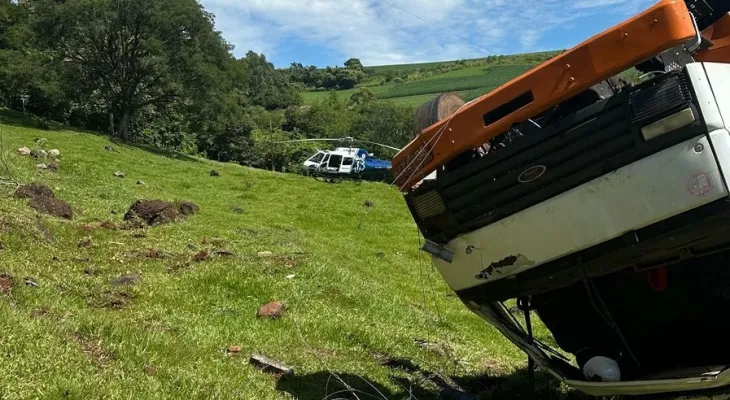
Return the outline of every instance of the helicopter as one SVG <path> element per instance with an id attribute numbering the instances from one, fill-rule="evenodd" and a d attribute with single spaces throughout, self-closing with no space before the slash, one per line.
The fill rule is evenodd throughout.
<path id="1" fill-rule="evenodd" d="M 344 138 L 327 138 L 291 140 L 278 143 L 315 142 L 330 142 L 349 143 L 348 147 L 337 147 L 333 150 L 319 150 L 302 163 L 302 173 L 309 176 L 329 182 L 341 181 L 346 179 L 351 180 L 384 181 L 391 181 L 391 161 L 379 159 L 364 147 L 354 147 L 355 142 L 378 146 L 395 151 L 401 151 L 398 148 L 379 143 L 361 140 L 350 137 Z"/>

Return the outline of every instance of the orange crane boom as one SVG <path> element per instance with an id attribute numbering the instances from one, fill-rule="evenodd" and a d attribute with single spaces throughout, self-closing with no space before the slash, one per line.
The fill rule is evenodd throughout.
<path id="1" fill-rule="evenodd" d="M 516 78 L 490 93 L 467 104 L 450 117 L 427 128 L 393 158 L 393 171 L 396 178 L 395 182 L 403 191 L 407 191 L 431 173 L 466 151 L 473 150 L 508 130 L 515 124 L 528 120 L 558 104 L 579 94 L 601 81 L 608 79 L 658 54 L 688 42 L 698 35 L 695 24 L 684 0 L 664 0 L 648 10 L 588 40 Z M 730 47 L 725 46 L 714 54 L 730 52 Z M 727 21 L 718 29 L 725 32 L 730 26 Z"/>

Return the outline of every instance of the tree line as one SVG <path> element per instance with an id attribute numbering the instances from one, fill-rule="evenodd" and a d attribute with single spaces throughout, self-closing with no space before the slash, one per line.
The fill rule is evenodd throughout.
<path id="1" fill-rule="evenodd" d="M 263 55 L 251 52 L 239 59 L 233 56 L 233 48 L 214 27 L 214 16 L 195 0 L 0 0 L 0 107 L 31 113 L 46 120 L 112 134 L 120 139 L 203 156 L 225 162 L 236 162 L 255 167 L 280 170 L 290 168 L 312 152 L 314 144 L 280 143 L 295 139 L 351 136 L 401 147 L 410 140 L 412 109 L 378 101 L 364 89 L 345 103 L 334 95 L 312 107 L 302 107 L 301 86 L 312 85 L 329 89 L 353 88 L 364 76 L 362 64 L 356 59 L 349 60 L 343 68 L 324 69 L 314 74 L 307 68 L 277 70 Z"/>

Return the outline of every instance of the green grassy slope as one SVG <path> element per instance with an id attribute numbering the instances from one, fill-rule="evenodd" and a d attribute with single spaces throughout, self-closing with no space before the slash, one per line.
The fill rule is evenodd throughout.
<path id="1" fill-rule="evenodd" d="M 523 54 L 502 57 L 491 60 L 492 64 L 487 64 L 487 59 L 468 60 L 462 65 L 455 61 L 371 67 L 366 69 L 375 73 L 364 85 L 373 92 L 377 98 L 384 99 L 408 106 L 417 107 L 439 94 L 446 92 L 458 92 L 468 101 L 491 91 L 557 53 L 552 51 L 547 53 Z M 385 73 L 402 73 L 415 74 L 416 78 L 410 77 L 408 82 L 397 84 L 378 84 Z M 305 105 L 310 105 L 323 100 L 330 94 L 326 92 L 303 92 L 302 95 Z M 338 96 L 343 100 L 347 100 L 357 89 L 337 91 Z M 443 72 L 443 67 L 448 67 L 447 72 Z"/>
<path id="2" fill-rule="evenodd" d="M 32 398 L 187 399 L 267 399 L 284 398 L 321 399 L 339 389 L 330 372 L 374 395 L 374 386 L 389 399 L 408 398 L 404 386 L 421 391 L 418 399 L 433 398 L 415 375 L 381 366 L 373 356 L 377 353 L 408 359 L 425 369 L 460 378 L 491 376 L 496 380 L 478 380 L 487 398 L 511 398 L 525 387 L 524 377 L 515 371 L 525 363 L 524 357 L 493 329 L 464 309 L 418 250 L 418 236 L 400 194 L 390 186 L 371 183 L 323 184 L 310 178 L 266 172 L 168 154 L 157 154 L 110 141 L 104 137 L 70 131 L 40 131 L 18 126 L 0 125 L 0 131 L 14 176 L 23 182 L 40 181 L 54 189 L 57 197 L 71 203 L 77 216 L 72 222 L 34 214 L 25 201 L 12 198 L 12 187 L 0 184 L 0 273 L 13 276 L 15 283 L 11 294 L 0 294 L 0 399 L 9 400 Z M 105 220 L 121 225 L 124 212 L 136 199 L 189 200 L 200 205 L 200 214 L 173 224 L 138 231 L 99 229 Z M 37 137 L 47 138 L 47 148 L 61 149 L 60 173 L 36 170 L 35 162 L 13 151 Z M 279 383 L 247 364 L 248 356 L 256 351 L 295 367 L 296 377 Z M 278 322 L 255 319 L 257 307 L 274 299 L 286 302 L 290 312 Z M 109 281 L 129 272 L 139 274 L 142 280 L 130 287 L 114 287 Z M 414 337 L 439 342 L 450 352 L 427 352 L 414 343 Z M 234 254 L 196 263 L 194 254 L 215 249 L 226 249 Z M 241 346 L 241 354 L 226 355 L 228 346 Z M 24 286 L 24 277 L 31 277 L 39 286 Z M 259 258 L 261 251 L 272 251 L 275 257 Z M 127 174 L 123 180 L 112 175 L 117 169 Z M 365 199 L 376 203 L 371 209 L 363 206 Z M 120 153 L 103 150 L 112 144 Z M 208 175 L 214 167 L 222 176 Z"/>

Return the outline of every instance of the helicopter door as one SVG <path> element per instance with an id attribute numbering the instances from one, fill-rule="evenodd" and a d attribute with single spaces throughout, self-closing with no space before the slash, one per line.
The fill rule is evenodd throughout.
<path id="1" fill-rule="evenodd" d="M 341 155 L 334 154 L 330 154 L 329 160 L 326 165 L 326 168 L 327 172 L 334 173 L 339 173 L 343 158 Z"/>
<path id="2" fill-rule="evenodd" d="M 345 174 L 349 174 L 352 172 L 353 164 L 353 158 L 349 157 L 345 157 L 340 168 L 339 172 Z"/>

